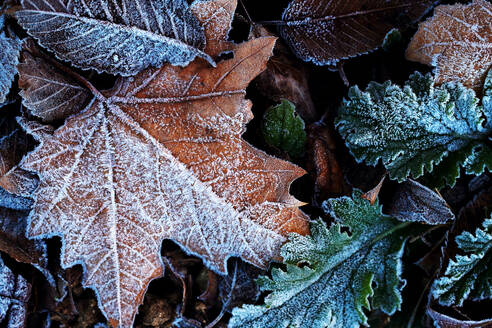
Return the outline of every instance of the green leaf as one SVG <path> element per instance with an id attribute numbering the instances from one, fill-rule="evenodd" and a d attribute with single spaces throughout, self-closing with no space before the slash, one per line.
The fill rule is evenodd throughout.
<path id="1" fill-rule="evenodd" d="M 21 47 L 21 43 L 19 39 L 15 38 L 9 38 L 3 30 L 4 26 L 4 16 L 0 14 L 0 49 L 1 53 L 0 60 L 0 105 L 5 102 L 7 94 L 8 94 L 16 73 L 17 73 L 17 65 Z"/>
<path id="2" fill-rule="evenodd" d="M 457 255 L 455 259 L 450 261 L 444 275 L 435 281 L 432 288 L 432 295 L 443 305 L 461 306 L 464 300 L 469 298 L 477 300 L 488 299 L 492 298 L 492 218 L 484 221 L 482 227 L 475 230 L 475 234 L 466 231 L 456 237 L 456 242 L 459 248 L 463 251 L 464 255 Z"/>
<path id="3" fill-rule="evenodd" d="M 403 88 L 388 82 L 381 84 L 371 82 L 364 93 L 356 87 L 350 88 L 348 100 L 344 100 L 339 112 L 336 125 L 351 152 L 358 161 L 364 161 L 371 165 L 376 165 L 380 158 L 388 170 L 391 178 L 403 181 L 410 175 L 417 178 L 423 175 L 425 171 L 432 172 L 435 166 L 440 165 L 436 170 L 435 184 L 442 185 L 444 181 L 452 186 L 459 175 L 460 166 L 466 166 L 469 173 L 481 173 L 485 167 L 492 165 L 492 161 L 489 137 L 492 130 L 492 102 L 489 95 L 485 95 L 480 106 L 473 90 L 465 88 L 461 84 L 447 83 L 437 87 L 433 85 L 433 77 L 429 74 L 424 76 L 418 72 L 413 74 Z M 490 73 L 485 85 L 490 85 L 492 77 Z"/>
<path id="4" fill-rule="evenodd" d="M 265 141 L 270 145 L 278 148 L 289 153 L 292 157 L 299 157 L 303 155 L 306 138 L 306 134 L 304 130 L 305 126 L 304 121 L 296 113 L 294 104 L 287 100 L 283 100 L 280 104 L 269 108 L 265 113 L 263 123 L 262 130 Z"/>
<path id="5" fill-rule="evenodd" d="M 402 223 L 389 216 L 382 214 L 381 207 L 362 198 L 360 191 L 356 191 L 352 198 L 346 197 L 331 199 L 324 203 L 324 209 L 336 219 L 336 223 L 327 228 L 321 219 L 311 224 L 311 236 L 291 235 L 290 242 L 284 245 L 281 252 L 286 265 L 286 271 L 276 268 L 272 270 L 272 279 L 263 276 L 257 281 L 261 289 L 273 292 L 265 298 L 265 305 L 261 306 L 246 305 L 242 308 L 234 308 L 229 327 L 281 328 L 286 327 L 311 328 L 315 327 L 354 328 L 368 322 L 363 310 L 380 309 L 390 315 L 399 309 L 402 301 L 401 290 L 405 284 L 400 278 L 402 269 L 401 258 L 405 241 L 412 223 Z M 350 228 L 350 235 L 341 231 L 344 226 Z"/>

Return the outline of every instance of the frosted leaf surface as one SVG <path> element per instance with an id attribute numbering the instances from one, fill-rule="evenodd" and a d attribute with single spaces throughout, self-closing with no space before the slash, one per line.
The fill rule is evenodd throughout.
<path id="1" fill-rule="evenodd" d="M 461 255 L 456 255 L 455 259 L 451 259 L 443 276 L 437 279 L 432 286 L 432 294 L 434 298 L 438 299 L 439 303 L 445 305 L 462 306 L 465 299 L 473 299 L 477 300 L 490 299 L 492 296 L 492 267 L 491 263 L 492 259 L 492 219 L 485 219 L 481 228 L 477 228 L 474 234 L 466 231 L 456 237 L 456 243 L 461 251 Z"/>
<path id="2" fill-rule="evenodd" d="M 19 71 L 19 88 L 23 90 L 20 93 L 23 99 L 23 105 L 34 115 L 41 118 L 45 122 L 64 119 L 70 115 L 80 112 L 89 102 L 93 96 L 86 88 L 63 72 L 41 58 L 34 55 L 27 50 L 23 50 L 22 53 L 21 63 L 18 67 Z"/>
<path id="3" fill-rule="evenodd" d="M 401 258 L 407 234 L 401 229 L 409 223 L 401 223 L 389 216 L 382 214 L 381 209 L 377 202 L 373 205 L 361 197 L 361 191 L 356 191 L 352 198 L 346 197 L 330 199 L 324 203 L 324 209 L 337 221 L 329 228 L 320 220 L 311 224 L 311 236 L 303 236 L 291 234 L 290 241 L 282 247 L 281 254 L 286 264 L 286 271 L 276 268 L 272 270 L 272 279 L 262 276 L 257 282 L 262 290 L 272 292 L 265 299 L 265 305 L 261 306 L 246 305 L 235 309 L 228 327 L 281 328 L 293 327 L 302 328 L 322 327 L 341 328 L 357 328 L 368 322 L 363 309 L 379 309 L 390 315 L 400 308 L 401 300 L 401 290 L 405 284 L 401 279 Z M 351 235 L 341 231 L 342 226 L 349 227 Z"/>
<path id="4" fill-rule="evenodd" d="M 52 51 L 62 60 L 70 61 L 73 65 L 85 69 L 91 68 L 113 74 L 132 75 L 150 66 L 159 66 L 165 62 L 175 65 L 185 66 L 197 56 L 203 57 L 213 63 L 212 59 L 200 50 L 205 47 L 205 38 L 203 29 L 190 10 L 186 0 L 143 0 L 139 1 L 127 0 L 120 1 L 98 0 L 22 0 L 23 10 L 17 12 L 17 18 L 20 25 L 44 47 Z"/>
<path id="5" fill-rule="evenodd" d="M 436 87 L 430 74 L 425 76 L 415 72 L 403 88 L 388 82 L 381 84 L 371 82 L 364 93 L 357 87 L 352 87 L 349 91 L 349 97 L 343 101 L 336 123 L 338 129 L 354 157 L 371 165 L 376 165 L 380 158 L 388 170 L 391 178 L 402 181 L 409 176 L 417 178 L 426 172 L 435 172 L 441 185 L 444 180 L 452 186 L 459 175 L 460 165 L 467 164 L 469 173 L 478 173 L 486 166 L 492 164 L 486 155 L 491 151 L 487 143 L 488 137 L 492 130 L 492 124 L 489 119 L 484 124 L 484 117 L 489 118 L 492 114 L 491 102 L 484 97 L 484 106 L 480 106 L 473 90 L 465 88 L 461 84 L 449 83 Z"/>
<path id="6" fill-rule="evenodd" d="M 28 230 L 29 236 L 40 238 L 53 235 L 63 236 L 62 266 L 68 267 L 81 262 L 85 269 L 84 286 L 91 287 L 96 291 L 103 311 L 113 326 L 130 327 L 149 282 L 163 273 L 160 250 L 162 240 L 168 238 L 177 242 L 188 252 L 202 257 L 207 266 L 218 272 L 226 273 L 226 261 L 231 256 L 237 256 L 264 269 L 271 260 L 279 257 L 279 250 L 288 232 L 308 233 L 306 217 L 298 208 L 301 203 L 287 193 L 291 182 L 305 173 L 299 167 L 272 157 L 246 143 L 241 137 L 247 122 L 252 118 L 251 103 L 244 98 L 246 86 L 265 68 L 276 38 L 259 38 L 234 47 L 234 58 L 222 61 L 214 68 L 199 59 L 184 68 L 166 65 L 159 69 L 147 69 L 133 78 L 120 78 L 111 94 L 100 95 L 82 112 L 66 120 L 65 125 L 54 132 L 37 134 L 41 145 L 26 157 L 22 167 L 39 173 L 40 182 Z"/>
<path id="7" fill-rule="evenodd" d="M 440 195 L 423 185 L 413 180 L 409 179 L 398 186 L 394 194 L 393 200 L 388 209 L 388 213 L 401 221 L 420 222 L 434 225 L 443 224 L 456 218 L 446 202 Z"/>
<path id="8" fill-rule="evenodd" d="M 279 26 L 280 33 L 298 57 L 305 61 L 310 61 L 318 65 L 334 65 L 340 60 L 356 56 L 373 50 L 381 46 L 387 33 L 395 27 L 403 27 L 401 22 L 411 22 L 416 21 L 421 17 L 433 6 L 434 0 L 374 0 L 370 1 L 360 0 L 292 0 L 283 13 L 282 19 L 284 23 Z"/>
<path id="9" fill-rule="evenodd" d="M 20 59 L 18 59 L 21 47 L 20 40 L 16 38 L 11 38 L 7 36 L 4 30 L 4 16 L 0 14 L 0 104 L 5 103 L 6 97 L 10 90 L 11 85 L 17 72 L 17 65 Z"/>
<path id="10" fill-rule="evenodd" d="M 22 276 L 14 274 L 4 263 L 0 257 L 0 322 L 4 327 L 13 328 L 24 328 L 27 323 L 27 302 L 30 296 L 31 291 L 31 287 L 27 281 Z"/>
<path id="11" fill-rule="evenodd" d="M 468 4 L 441 5 L 436 7 L 434 15 L 424 22 L 420 24 L 419 29 L 410 43 L 406 52 L 407 59 L 420 62 L 424 64 L 435 66 L 435 80 L 437 85 L 454 80 L 478 91 L 482 88 L 485 77 L 492 63 L 492 5 L 489 1 L 481 0 L 475 0 Z"/>

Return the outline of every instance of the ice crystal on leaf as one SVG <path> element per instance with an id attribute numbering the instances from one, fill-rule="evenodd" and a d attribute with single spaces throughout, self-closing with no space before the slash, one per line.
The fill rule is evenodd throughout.
<path id="1" fill-rule="evenodd" d="M 489 1 L 481 0 L 475 0 L 468 4 L 441 5 L 436 8 L 433 16 L 425 22 L 420 24 L 418 31 L 413 38 L 407 50 L 406 55 L 409 60 L 416 61 L 436 67 L 435 80 L 437 84 L 453 81 L 460 82 L 464 85 L 479 91 L 483 85 L 486 74 L 492 63 L 492 27 L 490 23 L 492 19 L 492 5 Z"/>
<path id="2" fill-rule="evenodd" d="M 97 0 L 22 0 L 23 10 L 17 12 L 18 23 L 26 29 L 28 33 L 39 41 L 41 45 L 54 52 L 59 58 L 70 62 L 77 67 L 127 76 L 135 74 L 148 66 L 159 66 L 164 62 L 183 66 L 189 64 L 197 55 L 213 62 L 212 58 L 200 50 L 205 47 L 205 38 L 202 27 L 194 16 L 185 0 L 149 0 L 139 1 L 125 0 L 121 1 Z"/>
<path id="3" fill-rule="evenodd" d="M 21 47 L 19 39 L 15 38 L 10 38 L 4 30 L 4 21 L 5 17 L 2 15 L 0 15 L 0 47 L 1 51 L 0 64 L 0 106 L 5 102 L 7 94 L 9 93 L 11 85 L 17 72 L 18 59 Z"/>
<path id="4" fill-rule="evenodd" d="M 477 300 L 490 299 L 492 296 L 492 253 L 491 249 L 492 245 L 492 218 L 484 220 L 481 228 L 477 228 L 474 234 L 466 231 L 456 237 L 456 242 L 459 248 L 463 253 L 450 261 L 443 276 L 436 280 L 432 288 L 432 294 L 442 305 L 462 306 L 465 299 L 473 299 Z"/>
<path id="5" fill-rule="evenodd" d="M 279 27 L 280 33 L 298 57 L 305 61 L 311 61 L 318 65 L 334 65 L 340 60 L 356 56 L 373 50 L 381 46 L 387 33 L 396 26 L 402 26 L 401 21 L 416 21 L 432 7 L 434 0 L 374 0 L 370 1 L 360 0 L 292 0 L 284 12 L 282 18 L 283 22 Z"/>
<path id="6" fill-rule="evenodd" d="M 490 84 L 492 73 L 489 73 L 481 106 L 473 90 L 464 87 L 458 83 L 446 83 L 438 87 L 434 86 L 433 77 L 429 74 L 425 76 L 415 72 L 403 88 L 388 82 L 381 84 L 371 82 L 364 93 L 357 87 L 350 88 L 348 99 L 343 101 L 336 123 L 339 132 L 344 138 L 351 152 L 358 161 L 363 161 L 375 166 L 380 158 L 388 170 L 391 178 L 403 181 L 410 175 L 414 178 L 420 177 L 426 171 L 435 173 L 438 186 L 444 182 L 454 186 L 461 165 L 466 165 L 468 173 L 479 174 L 487 167 L 492 167 L 492 150 L 489 145 L 489 137 L 492 131 L 492 106 Z"/>
<path id="7" fill-rule="evenodd" d="M 215 271 L 225 273 L 227 258 L 237 256 L 264 269 L 271 260 L 279 257 L 279 250 L 289 232 L 308 233 L 305 215 L 297 207 L 301 204 L 287 192 L 292 181 L 305 173 L 299 167 L 272 157 L 246 143 L 241 137 L 247 122 L 252 119 L 251 103 L 244 98 L 246 85 L 264 69 L 273 49 L 275 38 L 256 38 L 240 45 L 228 44 L 234 55 L 232 59 L 220 61 L 215 69 L 202 59 L 197 59 L 185 68 L 167 65 L 159 69 L 150 68 L 131 78 L 120 78 L 113 90 L 102 94 L 96 92 L 95 99 L 81 112 L 67 119 L 64 125 L 52 133 L 42 131 L 28 122 L 23 125 L 39 139 L 40 145 L 24 159 L 23 167 L 39 174 L 40 182 L 28 228 L 28 236 L 39 238 L 58 235 L 63 237 L 62 266 L 68 267 L 81 262 L 85 270 L 84 285 L 93 288 L 97 293 L 101 308 L 113 326 L 130 327 L 150 280 L 162 275 L 160 252 L 162 239 L 169 238 L 180 244 L 187 252 L 201 256 L 206 264 Z M 207 36 L 226 35 L 231 23 L 216 25 L 225 16 L 231 18 L 235 8 L 235 1 L 197 1 L 194 6 L 203 6 L 201 20 Z M 222 51 L 226 43 L 211 39 L 210 55 Z M 227 7 L 233 12 L 223 12 Z"/>
<path id="8" fill-rule="evenodd" d="M 405 284 L 401 279 L 401 258 L 408 231 L 406 227 L 411 223 L 402 223 L 392 217 L 382 214 L 381 209 L 377 202 L 372 206 L 368 200 L 363 199 L 360 191 L 355 191 L 352 198 L 346 197 L 330 199 L 324 203 L 324 209 L 335 218 L 336 223 L 328 228 L 321 220 L 311 224 L 311 236 L 303 236 L 291 234 L 290 241 L 283 246 L 281 254 L 286 264 L 286 271 L 276 268 L 272 270 L 272 278 L 262 277 L 257 281 L 263 291 L 272 291 L 265 299 L 265 305 L 261 306 L 246 305 L 235 309 L 229 327 L 280 328 L 294 327 L 301 328 L 323 327 L 342 328 L 358 328 L 362 324 L 367 324 L 367 319 L 364 313 L 365 309 L 379 309 L 388 314 L 392 314 L 401 307 L 401 290 Z M 341 231 L 342 227 L 349 227 L 350 235 Z"/>

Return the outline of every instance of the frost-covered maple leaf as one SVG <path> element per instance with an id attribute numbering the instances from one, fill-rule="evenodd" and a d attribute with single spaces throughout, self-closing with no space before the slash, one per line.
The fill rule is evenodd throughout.
<path id="1" fill-rule="evenodd" d="M 162 239 L 168 238 L 177 242 L 188 252 L 202 257 L 206 264 L 215 271 L 226 272 L 226 261 L 231 256 L 238 256 L 260 267 L 266 267 L 271 260 L 276 258 L 288 232 L 307 233 L 306 218 L 298 208 L 300 203 L 288 193 L 292 181 L 303 174 L 303 170 L 290 163 L 276 159 L 253 147 L 241 139 L 246 123 L 252 118 L 251 103 L 245 99 L 245 89 L 251 80 L 263 70 L 274 46 L 275 38 L 265 37 L 230 46 L 235 57 L 219 62 L 214 69 L 205 60 L 197 59 L 185 68 L 168 65 L 158 69 L 149 69 L 132 78 L 121 78 L 112 92 L 97 93 L 87 108 L 66 120 L 65 125 L 51 134 L 33 132 L 42 144 L 26 157 L 22 167 L 38 172 L 40 178 L 34 208 L 30 215 L 29 236 L 40 238 L 55 235 L 63 237 L 62 267 L 68 267 L 81 262 L 85 270 L 84 285 L 95 289 L 103 310 L 113 326 L 130 327 L 150 280 L 163 274 L 160 252 Z M 235 7 L 235 0 L 219 1 L 197 1 L 194 9 L 206 14 L 199 16 L 209 36 L 227 34 Z M 225 48 L 225 43 L 211 39 L 210 55 L 215 55 Z"/>
<path id="2" fill-rule="evenodd" d="M 492 64 L 492 27 L 491 23 L 492 17 L 492 5 L 489 1 L 475 0 L 469 4 L 442 5 L 437 7 L 433 16 L 425 22 L 420 24 L 419 29 L 410 43 L 406 53 L 408 59 L 437 67 L 435 80 L 437 84 L 452 81 L 457 81 L 478 91 L 482 87 L 488 70 Z"/>

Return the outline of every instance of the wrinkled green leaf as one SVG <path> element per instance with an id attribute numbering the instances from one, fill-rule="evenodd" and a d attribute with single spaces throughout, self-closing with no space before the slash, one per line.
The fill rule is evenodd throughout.
<path id="1" fill-rule="evenodd" d="M 445 274 L 434 282 L 432 289 L 433 296 L 443 305 L 462 306 L 464 299 L 473 299 L 477 300 L 488 299 L 492 298 L 492 251 L 490 251 L 492 244 L 492 218 L 484 221 L 482 227 L 477 229 L 474 234 L 466 231 L 456 237 L 456 242 L 459 248 L 463 251 L 463 255 L 457 255 L 455 259 L 451 259 L 446 269 Z"/>
<path id="2" fill-rule="evenodd" d="M 304 130 L 305 126 L 304 121 L 295 113 L 295 105 L 289 101 L 284 100 L 278 105 L 270 107 L 265 113 L 262 130 L 265 141 L 270 145 L 278 148 L 289 153 L 291 156 L 296 157 L 303 156 L 306 138 L 306 134 Z"/>
<path id="3" fill-rule="evenodd" d="M 468 173 L 478 174 L 492 165 L 492 150 L 489 145 L 489 136 L 492 131 L 492 103 L 489 88 L 480 105 L 473 90 L 454 83 L 447 83 L 438 87 L 434 86 L 432 76 L 414 73 L 403 89 L 389 82 L 381 84 L 371 82 L 364 93 L 356 87 L 350 88 L 349 99 L 343 101 L 336 124 L 337 128 L 346 141 L 347 146 L 358 161 L 363 161 L 375 166 L 380 158 L 388 170 L 391 178 L 403 181 L 409 176 L 417 178 L 423 175 L 424 171 L 432 172 L 435 168 L 437 185 L 442 185 L 443 180 L 452 186 L 459 175 L 459 166 L 466 166 Z M 490 72 L 486 84 L 490 86 L 491 76 Z"/>
<path id="4" fill-rule="evenodd" d="M 300 328 L 325 327 L 354 328 L 368 322 L 363 309 L 379 309 L 388 314 L 393 314 L 401 305 L 401 291 L 405 284 L 400 277 L 402 269 L 401 258 L 410 223 L 402 223 L 391 217 L 383 214 L 377 202 L 373 205 L 361 197 L 361 191 L 356 191 L 352 198 L 346 197 L 331 199 L 324 203 L 324 209 L 336 219 L 336 223 L 327 228 L 322 221 L 312 223 L 310 236 L 291 235 L 290 241 L 281 250 L 286 266 L 286 271 L 277 268 L 272 270 L 272 278 L 260 277 L 257 282 L 263 291 L 273 291 L 265 299 L 265 305 L 261 306 L 246 305 L 242 308 L 234 308 L 229 327 L 246 327 L 269 328 L 296 327 Z M 350 228 L 350 235 L 341 231 L 343 225 Z"/>

